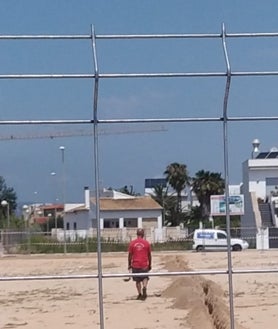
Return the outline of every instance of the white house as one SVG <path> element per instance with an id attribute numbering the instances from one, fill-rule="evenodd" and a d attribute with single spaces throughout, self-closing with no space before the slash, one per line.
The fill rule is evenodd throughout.
<path id="1" fill-rule="evenodd" d="M 145 228 L 152 227 L 161 229 L 163 224 L 162 221 L 162 207 L 154 200 L 149 196 L 132 196 L 111 190 L 105 190 L 100 193 L 99 204 L 100 229 L 108 228 L 141 227 Z M 90 192 L 87 186 L 84 190 L 85 194 L 85 200 L 84 204 L 67 205 L 65 211 L 65 224 L 67 230 L 86 230 L 97 227 L 96 208 L 96 198 L 90 196 Z"/>
<path id="2" fill-rule="evenodd" d="M 100 197 L 99 201 L 100 211 L 100 229 L 107 228 L 142 227 L 145 228 L 152 227 L 161 229 L 163 224 L 162 221 L 162 207 L 153 199 L 149 196 L 131 196 L 111 190 L 105 190 Z M 96 199 L 91 197 L 92 223 L 93 227 L 96 227 Z"/>
<path id="3" fill-rule="evenodd" d="M 91 226 L 92 228 L 90 217 L 91 219 L 90 212 L 90 192 L 88 187 L 84 187 L 84 205 L 83 203 L 73 204 L 66 204 L 65 206 L 64 217 L 64 221 L 66 229 L 67 230 L 88 230 Z"/>

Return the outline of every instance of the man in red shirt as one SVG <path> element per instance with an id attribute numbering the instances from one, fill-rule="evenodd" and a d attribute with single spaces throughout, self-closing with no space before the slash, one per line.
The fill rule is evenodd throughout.
<path id="1" fill-rule="evenodd" d="M 137 231 L 137 238 L 131 241 L 128 248 L 128 270 L 134 273 L 148 273 L 151 269 L 151 263 L 152 259 L 151 254 L 151 247 L 149 242 L 144 239 L 144 231 L 141 227 Z M 132 281 L 135 281 L 138 294 L 137 299 L 140 300 L 145 300 L 147 297 L 147 288 L 149 277 L 147 276 L 134 276 Z"/>

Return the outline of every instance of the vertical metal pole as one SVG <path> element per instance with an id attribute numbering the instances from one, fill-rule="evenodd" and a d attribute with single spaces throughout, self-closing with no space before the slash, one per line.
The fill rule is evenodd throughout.
<path id="1" fill-rule="evenodd" d="M 28 254 L 32 253 L 31 252 L 31 238 L 30 223 L 30 214 L 28 214 L 27 222 L 28 228 L 27 232 L 28 236 Z"/>
<path id="2" fill-rule="evenodd" d="M 53 190 L 53 194 L 52 198 L 53 198 L 52 202 L 54 207 L 54 214 L 55 230 L 55 235 L 57 239 L 57 221 L 56 204 L 56 185 L 55 182 L 57 181 L 53 179 L 56 177 L 56 172 L 51 172 L 52 182 L 52 184 L 51 189 Z"/>
<path id="3" fill-rule="evenodd" d="M 6 228 L 9 229 L 10 227 L 10 205 L 8 201 L 4 200 L 2 200 L 1 205 L 3 208 L 7 208 L 6 213 Z"/>
<path id="4" fill-rule="evenodd" d="M 10 227 L 10 206 L 8 201 L 7 203 L 7 222 L 8 230 Z"/>
<path id="5" fill-rule="evenodd" d="M 27 205 L 23 205 L 22 209 L 23 211 L 24 222 L 25 228 L 25 233 L 27 237 L 27 250 L 28 254 L 30 250 L 29 242 L 30 240 L 29 227 L 29 223 L 27 222 L 29 219 L 29 207 Z"/>
<path id="6" fill-rule="evenodd" d="M 52 234 L 49 234 L 49 228 L 50 230 L 49 226 L 50 227 L 49 222 L 52 218 L 52 215 L 50 213 L 46 216 L 48 217 L 47 220 L 47 236 Z"/>
<path id="7" fill-rule="evenodd" d="M 68 253 L 67 252 L 66 239 L 66 225 L 65 219 L 66 197 L 66 187 L 65 170 L 65 148 L 64 146 L 60 146 L 60 148 L 62 155 L 62 182 L 63 202 L 64 206 L 63 221 L 63 229 L 64 247 L 64 254 Z"/>
<path id="8" fill-rule="evenodd" d="M 92 46 L 94 65 L 95 72 L 94 87 L 93 110 L 93 122 L 94 154 L 94 160 L 95 174 L 94 172 L 95 180 L 95 187 L 96 209 L 97 231 L 97 247 L 98 269 L 98 275 L 99 305 L 100 327 L 102 329 L 104 329 L 104 322 L 103 299 L 103 293 L 102 270 L 101 243 L 100 217 L 99 196 L 99 162 L 98 139 L 98 118 L 97 114 L 99 77 L 97 56 L 96 47 L 96 39 L 94 27 L 91 27 Z"/>
<path id="9" fill-rule="evenodd" d="M 7 227 L 8 229 L 7 234 L 7 238 L 8 250 L 10 250 L 10 205 L 8 201 L 7 204 Z"/>
<path id="10" fill-rule="evenodd" d="M 224 53 L 227 71 L 227 77 L 225 91 L 223 109 L 223 131 L 224 153 L 224 164 L 225 186 L 225 194 L 226 198 L 225 202 L 226 206 L 226 219 L 228 252 L 227 250 L 228 258 L 228 268 L 229 290 L 229 294 L 230 316 L 230 321 L 231 329 L 234 329 L 234 316 L 233 293 L 233 281 L 232 268 L 231 247 L 230 224 L 229 196 L 229 186 L 228 153 L 228 141 L 227 126 L 228 120 L 227 113 L 227 109 L 229 93 L 231 80 L 231 69 L 228 56 L 226 44 L 226 33 L 224 23 L 222 26 L 222 42 Z"/>

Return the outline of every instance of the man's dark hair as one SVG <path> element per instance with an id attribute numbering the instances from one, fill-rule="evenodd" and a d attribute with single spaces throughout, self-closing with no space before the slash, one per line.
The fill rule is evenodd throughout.
<path id="1" fill-rule="evenodd" d="M 139 236 L 143 237 L 144 235 L 144 230 L 142 228 L 138 228 L 140 229 L 137 229 L 137 236 Z"/>

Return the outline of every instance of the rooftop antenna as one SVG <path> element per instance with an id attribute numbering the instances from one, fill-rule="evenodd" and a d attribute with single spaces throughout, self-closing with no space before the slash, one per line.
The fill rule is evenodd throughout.
<path id="1" fill-rule="evenodd" d="M 258 153 L 259 153 L 259 151 L 260 141 L 258 139 L 254 139 L 252 143 L 253 148 L 252 155 L 252 159 L 256 158 L 255 157 L 255 154 Z"/>

